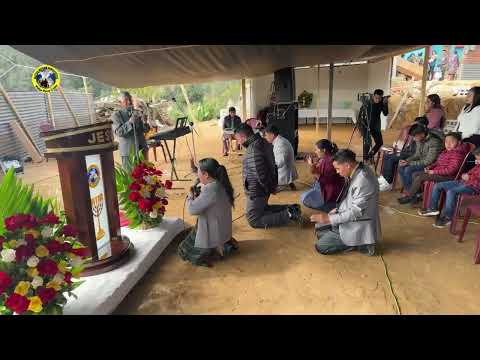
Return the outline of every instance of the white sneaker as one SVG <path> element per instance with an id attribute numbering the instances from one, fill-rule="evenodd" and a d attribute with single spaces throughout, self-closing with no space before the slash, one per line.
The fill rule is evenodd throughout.
<path id="1" fill-rule="evenodd" d="M 391 191 L 393 187 L 392 184 L 386 183 L 388 184 L 380 184 L 379 186 L 379 190 L 382 192 Z"/>
<path id="2" fill-rule="evenodd" d="M 384 177 L 383 176 L 379 176 L 378 179 L 379 185 L 386 184 L 384 185 L 388 184 L 388 183 Z"/>

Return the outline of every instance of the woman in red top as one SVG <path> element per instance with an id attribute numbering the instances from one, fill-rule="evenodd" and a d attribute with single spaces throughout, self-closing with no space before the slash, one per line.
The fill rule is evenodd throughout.
<path id="1" fill-rule="evenodd" d="M 312 188 L 301 195 L 301 201 L 304 206 L 321 211 L 328 212 L 336 207 L 336 201 L 340 193 L 344 183 L 344 178 L 338 174 L 333 166 L 332 156 L 339 150 L 335 144 L 326 139 L 322 139 L 316 143 L 315 153 L 318 159 L 307 157 L 307 162 L 316 180 Z"/>

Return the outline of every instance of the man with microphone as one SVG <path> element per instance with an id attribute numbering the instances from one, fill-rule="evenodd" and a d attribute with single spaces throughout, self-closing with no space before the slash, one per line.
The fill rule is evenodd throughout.
<path id="1" fill-rule="evenodd" d="M 129 163 L 129 158 L 131 150 L 133 149 L 137 155 L 139 151 L 144 151 L 148 150 L 144 134 L 148 131 L 148 126 L 143 122 L 140 114 L 134 110 L 131 94 L 125 91 L 120 93 L 120 98 L 119 98 L 122 109 L 114 112 L 112 115 L 113 127 L 115 135 L 118 137 L 120 154 L 122 162 L 122 165 L 125 169 Z"/>

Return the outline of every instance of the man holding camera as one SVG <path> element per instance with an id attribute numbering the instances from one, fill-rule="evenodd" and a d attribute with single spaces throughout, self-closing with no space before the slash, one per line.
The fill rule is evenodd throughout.
<path id="1" fill-rule="evenodd" d="M 131 149 L 135 149 L 136 155 L 140 150 L 144 151 L 148 151 L 144 133 L 148 131 L 149 126 L 142 121 L 142 116 L 136 111 L 134 109 L 131 95 L 127 92 L 121 92 L 120 97 L 120 102 L 122 109 L 114 112 L 112 115 L 113 126 L 115 135 L 118 137 L 120 154 L 122 162 L 122 165 L 125 169 L 129 163 L 129 158 Z"/>
<path id="2" fill-rule="evenodd" d="M 388 97 L 384 97 L 384 92 L 380 89 L 376 89 L 371 100 L 367 104 L 364 103 L 360 111 L 359 120 L 359 126 L 361 130 L 361 134 L 364 140 L 363 143 L 363 158 L 365 162 L 373 160 L 374 156 L 380 149 L 383 144 L 383 140 L 381 130 L 381 112 L 386 116 L 388 115 Z M 371 138 L 373 138 L 375 144 L 370 151 L 371 143 L 372 143 Z"/>

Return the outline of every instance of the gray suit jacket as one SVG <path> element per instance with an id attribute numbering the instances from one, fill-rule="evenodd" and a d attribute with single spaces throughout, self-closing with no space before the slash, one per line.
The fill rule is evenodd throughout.
<path id="1" fill-rule="evenodd" d="M 381 237 L 381 230 L 378 205 L 379 193 L 379 186 L 377 178 L 368 166 L 361 164 L 357 169 L 353 175 L 346 195 L 337 209 L 337 213 L 329 216 L 332 226 L 338 226 L 342 242 L 349 246 L 358 246 L 377 243 Z"/>
<path id="2" fill-rule="evenodd" d="M 134 134 L 133 125 L 128 122 L 129 118 L 126 108 L 113 113 L 111 119 L 113 122 L 113 129 L 115 134 L 118 138 L 120 155 L 123 156 L 129 156 L 131 151 L 135 146 L 135 141 Z M 137 150 L 147 148 L 144 134 L 149 129 L 145 129 L 142 122 L 138 122 L 136 125 L 135 130 L 137 138 L 137 144 L 138 148 Z"/>
<path id="3" fill-rule="evenodd" d="M 273 143 L 273 149 L 275 158 L 275 162 L 277 166 L 278 170 L 278 185 L 287 185 L 294 182 L 298 177 L 297 168 L 296 170 L 295 161 L 294 150 L 290 142 L 285 138 L 280 135 L 279 134 Z"/>
<path id="4" fill-rule="evenodd" d="M 195 241 L 195 247 L 200 248 L 209 249 L 223 246 L 225 242 L 229 241 L 232 236 L 232 207 L 229 201 L 226 193 L 222 185 L 215 181 L 204 186 L 199 197 L 193 200 L 188 198 L 188 210 L 190 214 L 198 216 L 198 223 Z"/>

